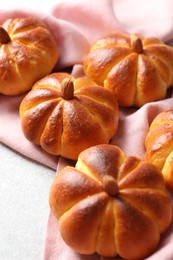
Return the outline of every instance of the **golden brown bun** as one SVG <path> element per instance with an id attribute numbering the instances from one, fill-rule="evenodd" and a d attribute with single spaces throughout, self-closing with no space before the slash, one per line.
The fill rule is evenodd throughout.
<path id="1" fill-rule="evenodd" d="M 165 98 L 167 92 L 167 88 L 173 84 L 173 48 L 165 44 L 155 37 L 145 38 L 141 35 L 137 34 L 125 35 L 127 34 L 113 34 L 104 37 L 93 44 L 89 53 L 85 58 L 83 65 L 86 75 L 91 78 L 97 83 L 102 85 L 114 94 L 118 101 L 119 105 L 124 106 L 135 106 L 140 107 L 146 103 L 158 100 Z"/>
<path id="2" fill-rule="evenodd" d="M 173 110 L 167 110 L 169 111 L 164 111 L 160 113 L 155 117 L 150 126 L 149 131 L 146 137 L 145 142 L 146 151 L 145 158 L 147 161 L 152 163 L 158 167 L 161 171 L 163 169 L 162 173 L 163 173 L 165 181 L 167 186 L 173 190 L 173 166 L 171 153 L 173 150 Z M 166 164 L 165 166 L 165 162 L 166 160 Z"/>
<path id="3" fill-rule="evenodd" d="M 103 143 L 108 143 L 115 133 L 117 129 L 119 118 L 119 110 L 117 102 L 109 91 L 87 79 L 87 78 L 75 78 L 66 73 L 53 73 L 36 82 L 31 91 L 24 98 L 20 106 L 20 114 L 22 127 L 25 137 L 33 143 L 41 145 L 42 148 L 49 153 L 63 156 L 70 159 L 77 159 L 79 153 L 85 149 L 91 146 Z M 71 88 L 74 87 L 74 94 Z"/>
<path id="4" fill-rule="evenodd" d="M 167 157 L 164 164 L 162 171 L 166 185 L 169 189 L 170 190 L 173 192 L 173 150 Z"/>
<path id="5" fill-rule="evenodd" d="M 68 245 L 81 254 L 92 254 L 96 252 L 103 256 L 112 257 L 118 254 L 124 259 L 143 259 L 156 250 L 160 240 L 160 234 L 165 231 L 170 224 L 172 219 L 172 210 L 171 201 L 165 188 L 163 177 L 159 169 L 151 164 L 132 156 L 126 156 L 118 147 L 111 145 L 99 145 L 87 149 L 80 154 L 75 167 L 68 166 L 56 174 L 50 190 L 50 206 L 52 211 L 58 220 L 59 229 L 63 239 Z"/>
<path id="6" fill-rule="evenodd" d="M 55 41 L 53 37 L 48 29 L 42 22 L 35 18 L 28 17 L 26 18 L 22 18 L 10 19 L 6 20 L 0 29 L 0 93 L 7 95 L 18 95 L 27 91 L 30 90 L 33 85 L 36 81 L 50 73 L 58 61 L 59 55 L 58 49 Z"/>

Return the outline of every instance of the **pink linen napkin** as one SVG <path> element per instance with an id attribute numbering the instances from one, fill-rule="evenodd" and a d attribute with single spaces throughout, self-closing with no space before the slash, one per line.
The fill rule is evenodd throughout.
<path id="1" fill-rule="evenodd" d="M 87 53 L 91 44 L 98 38 L 112 32 L 123 31 L 131 33 L 141 33 L 145 36 L 155 36 L 167 42 L 173 41 L 173 4 L 172 0 L 147 0 L 142 2 L 138 0 L 103 0 L 99 1 L 95 0 L 66 0 L 58 0 L 56 4 L 49 13 L 42 13 L 30 11 L 14 10 L 0 11 L 0 24 L 8 18 L 13 17 L 22 17 L 32 15 L 37 16 L 46 23 L 54 36 L 60 51 L 60 59 L 55 69 L 57 71 L 72 67 L 72 75 L 77 76 L 84 74 L 81 65 L 84 57 Z M 172 91 L 169 91 L 169 97 L 162 101 L 154 102 L 145 105 L 139 109 L 128 108 L 120 110 L 120 118 L 119 127 L 117 132 L 111 143 L 119 146 L 127 155 L 135 155 L 143 159 L 145 151 L 144 141 L 149 125 L 154 117 L 160 112 L 173 107 Z M 25 139 L 20 128 L 20 120 L 18 111 L 20 103 L 25 94 L 17 97 L 6 97 L 0 94 L 0 142 L 2 142 L 21 154 L 48 166 L 58 171 L 69 163 L 63 158 L 49 155 L 42 151 L 40 147 L 34 146 Z M 58 230 L 56 219 L 50 211 L 45 242 L 44 260 L 101 260 L 106 259 L 96 254 L 91 256 L 83 256 L 78 254 L 68 247 L 63 241 Z M 159 249 L 151 256 L 146 259 L 157 260 L 163 259 L 166 260 L 173 259 L 173 252 L 171 244 L 173 243 L 173 226 L 163 235 Z"/>

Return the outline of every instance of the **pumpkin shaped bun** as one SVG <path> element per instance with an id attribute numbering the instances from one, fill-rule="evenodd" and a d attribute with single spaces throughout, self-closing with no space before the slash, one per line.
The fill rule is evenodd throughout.
<path id="1" fill-rule="evenodd" d="M 103 143 L 109 143 L 110 140 L 114 135 L 117 129 L 119 118 L 119 111 L 118 104 L 111 93 L 107 90 L 84 77 L 78 78 L 74 78 L 68 73 L 53 73 L 38 81 L 34 85 L 32 89 L 24 98 L 21 103 L 20 108 L 21 124 L 25 137 L 32 142 L 39 145 L 47 152 L 55 155 L 59 155 L 71 159 L 76 160 L 81 151 L 91 146 Z"/>
<path id="2" fill-rule="evenodd" d="M 9 19 L 4 22 L 0 28 L 0 93 L 6 95 L 18 95 L 27 91 L 31 89 L 36 80 L 38 80 L 43 77 L 50 73 L 56 64 L 58 60 L 59 56 L 59 52 L 55 41 L 53 37 L 47 27 L 40 21 L 36 18 L 30 17 L 20 18 Z"/>
<path id="3" fill-rule="evenodd" d="M 173 192 L 173 110 L 168 110 L 160 113 L 155 117 L 151 124 L 147 135 L 145 141 L 146 151 L 145 158 L 147 161 L 152 163 L 158 167 L 162 171 L 167 187 L 171 189 Z"/>
<path id="4" fill-rule="evenodd" d="M 106 144 L 91 147 L 80 153 L 75 167 L 67 166 L 58 173 L 56 175 L 50 189 L 50 206 L 52 211 L 58 220 L 59 229 L 63 239 L 68 245 L 81 254 L 92 254 L 96 252 L 105 257 L 113 257 L 118 255 L 125 259 L 143 259 L 156 250 L 160 240 L 160 234 L 164 232 L 170 224 L 172 219 L 172 210 L 171 201 L 165 188 L 163 177 L 159 169 L 153 165 L 133 156 L 126 156 L 121 149 L 115 146 Z"/>
<path id="5" fill-rule="evenodd" d="M 173 83 L 173 48 L 165 44 L 155 37 L 144 38 L 141 34 L 133 34 L 129 35 L 125 34 L 113 34 L 104 37 L 95 42 L 91 47 L 90 51 L 84 60 L 83 66 L 86 75 L 91 78 L 97 83 L 102 85 L 114 94 L 120 106 L 133 106 L 140 107 L 149 102 L 159 100 L 165 98 L 168 89 Z"/>

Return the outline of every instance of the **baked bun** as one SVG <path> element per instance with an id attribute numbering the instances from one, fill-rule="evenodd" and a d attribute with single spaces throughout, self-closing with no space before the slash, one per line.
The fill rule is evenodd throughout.
<path id="1" fill-rule="evenodd" d="M 71 159 L 76 160 L 80 152 L 91 146 L 103 143 L 108 143 L 115 133 L 117 129 L 119 118 L 119 110 L 117 102 L 109 91 L 100 86 L 97 85 L 92 81 L 84 77 L 74 79 L 70 74 L 64 73 L 53 73 L 36 82 L 32 89 L 21 102 L 20 109 L 21 123 L 24 135 L 30 141 L 41 146 L 47 152 L 55 155 L 59 155 Z"/>
<path id="2" fill-rule="evenodd" d="M 42 22 L 35 18 L 31 17 L 27 17 L 25 18 L 21 18 L 9 19 L 4 22 L 0 28 L 0 93 L 7 95 L 18 95 L 27 91 L 31 89 L 36 80 L 38 80 L 51 72 L 58 60 L 59 56 L 58 48 L 54 39 L 47 27 Z"/>
<path id="3" fill-rule="evenodd" d="M 170 224 L 172 219 L 172 210 L 171 201 L 165 188 L 163 177 L 159 169 L 153 165 L 133 156 L 127 156 L 116 146 L 106 144 L 91 147 L 80 153 L 75 167 L 67 166 L 56 175 L 50 189 L 50 195 L 49 199 L 51 209 L 58 220 L 59 229 L 63 239 L 68 245 L 81 254 L 92 254 L 96 252 L 101 255 L 107 257 L 113 257 L 118 255 L 125 259 L 143 259 L 156 250 L 160 240 L 160 234 L 164 232 Z"/>
<path id="4" fill-rule="evenodd" d="M 146 137 L 145 142 L 146 151 L 145 158 L 147 161 L 152 163 L 157 166 L 160 170 L 162 170 L 167 187 L 171 188 L 173 192 L 173 160 L 172 156 L 173 146 L 173 110 L 168 110 L 160 113 L 155 117 L 150 126 L 149 131 Z"/>
<path id="5" fill-rule="evenodd" d="M 129 35 L 125 34 L 113 34 L 104 37 L 95 42 L 91 47 L 90 51 L 84 60 L 83 66 L 86 75 L 91 78 L 97 83 L 103 86 L 114 94 L 120 106 L 133 106 L 140 107 L 149 102 L 159 100 L 165 98 L 168 87 L 173 84 L 173 48 L 165 44 L 155 37 L 144 38 L 141 34 L 133 34 Z"/>

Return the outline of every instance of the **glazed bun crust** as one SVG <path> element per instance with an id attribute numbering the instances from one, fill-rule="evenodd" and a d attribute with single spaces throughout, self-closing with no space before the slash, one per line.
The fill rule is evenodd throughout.
<path id="1" fill-rule="evenodd" d="M 70 159 L 76 160 L 80 152 L 91 146 L 103 143 L 109 143 L 110 139 L 114 136 L 118 126 L 119 116 L 119 110 L 117 102 L 111 93 L 100 86 L 98 86 L 86 78 L 78 78 L 76 79 L 66 73 L 53 73 L 37 82 L 23 100 L 20 106 L 21 123 L 24 134 L 28 140 L 36 144 L 41 145 L 42 148 L 49 153 L 63 156 Z M 63 80 L 68 78 L 74 86 L 74 94 L 71 99 L 67 100 L 62 96 Z M 65 95 L 71 95 L 70 93 L 66 93 Z M 66 91 L 68 92 L 68 87 Z"/>
<path id="2" fill-rule="evenodd" d="M 129 35 L 123 34 L 113 34 L 104 37 L 95 42 L 86 56 L 83 64 L 84 70 L 87 76 L 94 80 L 96 83 L 101 84 L 107 89 L 112 92 L 117 99 L 120 106 L 133 106 L 140 107 L 149 102 L 159 100 L 165 98 L 168 89 L 173 83 L 173 47 L 166 45 L 158 39 L 153 37 L 145 38 L 139 34 L 133 34 Z"/>
<path id="3" fill-rule="evenodd" d="M 0 93 L 7 95 L 18 95 L 27 91 L 31 89 L 33 85 L 36 81 L 50 73 L 58 61 L 59 57 L 59 53 L 57 45 L 51 33 L 48 29 L 45 24 L 44 24 L 36 18 L 30 17 L 25 18 L 21 18 L 9 19 L 5 21 L 2 27 L 8 34 L 10 38 L 10 41 L 2 44 L 0 39 Z"/>
<path id="4" fill-rule="evenodd" d="M 164 164 L 162 171 L 166 185 L 169 190 L 173 192 L 173 150 L 167 157 Z"/>
<path id="5" fill-rule="evenodd" d="M 63 239 L 68 245 L 81 254 L 92 254 L 96 252 L 101 255 L 107 257 L 114 257 L 119 254 L 123 259 L 143 259 L 156 250 L 160 240 L 160 234 L 165 231 L 170 224 L 172 219 L 172 208 L 170 199 L 166 191 L 162 175 L 158 168 L 151 164 L 132 156 L 128 157 L 116 146 L 106 144 L 91 147 L 80 153 L 75 167 L 67 166 L 56 175 L 51 187 L 49 200 L 51 209 L 58 220 L 59 229 Z"/>
<path id="6" fill-rule="evenodd" d="M 173 144 L 173 110 L 168 110 L 160 113 L 155 117 L 151 124 L 145 140 L 145 144 L 146 150 L 145 158 L 147 161 L 152 163 L 158 167 L 162 171 L 166 185 L 169 188 L 173 191 L 173 163 L 172 158 Z"/>

